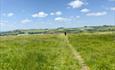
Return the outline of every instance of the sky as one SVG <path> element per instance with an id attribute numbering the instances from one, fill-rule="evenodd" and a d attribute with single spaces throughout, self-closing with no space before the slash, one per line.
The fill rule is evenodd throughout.
<path id="1" fill-rule="evenodd" d="M 53 28 L 63 27 L 68 28 L 80 27 L 87 26 L 92 26 L 109 25 L 115 25 L 115 0 L 0 0 L 0 31 L 6 31 L 18 29 L 36 29 Z"/>

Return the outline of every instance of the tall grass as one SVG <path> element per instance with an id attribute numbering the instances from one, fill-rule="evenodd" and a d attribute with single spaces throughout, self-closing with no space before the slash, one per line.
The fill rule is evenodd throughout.
<path id="1" fill-rule="evenodd" d="M 80 66 L 79 66 L 77 61 L 74 58 L 72 54 L 72 51 L 68 48 L 67 44 L 64 39 L 66 37 L 64 37 L 60 35 L 52 35 L 48 34 L 50 35 L 34 35 L 16 36 L 12 36 L 0 37 L 0 70 L 80 70 Z M 81 55 L 85 61 L 85 63 L 89 66 L 91 70 L 115 70 L 115 34 L 104 33 L 100 34 L 71 34 L 68 36 L 70 41 L 70 42 L 77 51 L 80 52 Z"/>
<path id="2" fill-rule="evenodd" d="M 80 68 L 78 64 L 74 59 L 72 54 L 71 56 L 71 51 L 69 49 L 66 45 L 63 38 L 62 38 L 58 35 L 27 35 L 25 36 L 12 36 L 0 37 L 0 70 L 80 70 L 78 69 Z"/>
<path id="3" fill-rule="evenodd" d="M 86 63 L 90 68 L 92 70 L 115 70 L 115 34 L 111 33 L 112 34 L 77 34 L 79 35 L 73 34 L 69 35 L 69 39 L 71 43 L 81 55 L 84 59 Z"/>

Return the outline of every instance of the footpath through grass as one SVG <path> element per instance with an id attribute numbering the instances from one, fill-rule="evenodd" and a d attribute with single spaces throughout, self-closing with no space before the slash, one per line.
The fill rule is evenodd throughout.
<path id="1" fill-rule="evenodd" d="M 86 64 L 90 67 L 90 70 L 115 70 L 115 34 L 111 33 L 112 34 L 80 34 L 76 35 L 78 34 L 73 34 L 69 35 L 69 38 L 70 42 L 79 53 L 80 51 L 80 54 L 83 58 L 84 59 Z"/>
<path id="2" fill-rule="evenodd" d="M 64 35 L 60 34 L 61 35 L 34 35 L 16 36 L 12 36 L 0 37 L 0 70 L 80 70 L 81 68 L 81 66 L 79 64 L 79 60 L 77 61 L 74 57 L 73 53 L 69 47 L 67 46 L 69 46 L 66 40 L 65 39 Z M 103 33 L 105 34 L 72 34 L 68 35 L 69 42 L 76 51 L 80 53 L 80 55 L 84 60 L 85 64 L 91 69 L 89 70 L 115 70 L 115 34 L 107 34 Z"/>
<path id="3" fill-rule="evenodd" d="M 72 54 L 69 48 L 68 48 L 64 39 L 64 35 L 27 35 L 25 36 L 14 36 L 0 37 L 0 70 L 80 70 L 80 67 L 76 60 L 74 59 Z"/>

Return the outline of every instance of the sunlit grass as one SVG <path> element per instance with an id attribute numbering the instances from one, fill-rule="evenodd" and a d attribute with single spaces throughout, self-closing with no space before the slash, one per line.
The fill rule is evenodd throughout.
<path id="1" fill-rule="evenodd" d="M 64 41 L 64 38 L 63 38 L 58 35 L 28 35 L 24 36 L 12 36 L 0 37 L 0 70 L 79 70 L 80 67 L 79 66 L 77 62 L 73 57 L 73 55 L 72 55 L 70 50 L 69 49 L 66 45 Z"/>
<path id="2" fill-rule="evenodd" d="M 6 36 L 0 37 L 0 70 L 80 70 L 80 65 L 79 65 L 77 60 L 75 60 L 71 50 L 70 49 L 64 39 L 65 37 L 61 35 L 55 34 L 52 35 L 48 34 L 46 35 L 32 35 L 14 36 Z M 70 42 L 77 51 L 80 52 L 80 53 L 83 58 L 85 62 L 90 68 L 92 70 L 114 70 L 115 68 L 115 34 L 111 33 L 97 33 L 99 34 L 93 33 L 87 33 L 83 34 L 70 34 L 68 35 Z"/>
<path id="3" fill-rule="evenodd" d="M 81 55 L 84 59 L 86 63 L 90 68 L 92 70 L 115 70 L 115 34 L 113 33 L 108 33 L 108 34 L 106 33 L 102 34 L 104 33 L 98 34 L 93 34 L 89 33 L 91 34 L 80 34 L 76 35 L 78 34 L 73 34 L 69 35 L 69 39 L 71 43 Z"/>

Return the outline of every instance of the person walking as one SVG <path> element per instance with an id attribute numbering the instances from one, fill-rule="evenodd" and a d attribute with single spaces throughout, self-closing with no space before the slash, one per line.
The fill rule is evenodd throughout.
<path id="1" fill-rule="evenodd" d="M 65 31 L 64 33 L 65 37 L 67 34 Z"/>

